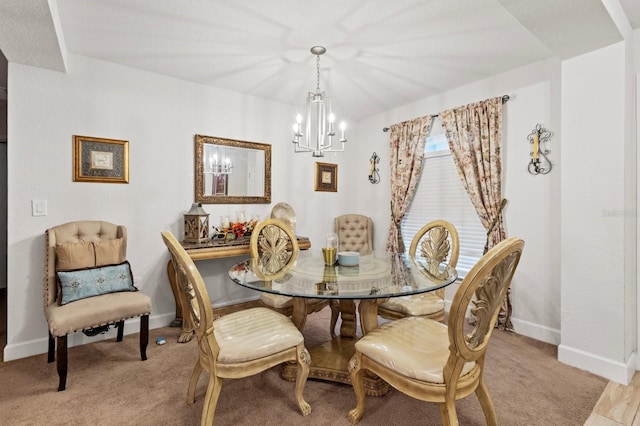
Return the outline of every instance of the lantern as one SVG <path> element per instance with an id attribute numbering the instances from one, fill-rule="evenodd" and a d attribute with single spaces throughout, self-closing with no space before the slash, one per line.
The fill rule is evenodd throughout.
<path id="1" fill-rule="evenodd" d="M 184 215 L 184 243 L 204 243 L 209 241 L 209 215 L 202 207 L 201 203 L 193 203 L 190 210 Z"/>

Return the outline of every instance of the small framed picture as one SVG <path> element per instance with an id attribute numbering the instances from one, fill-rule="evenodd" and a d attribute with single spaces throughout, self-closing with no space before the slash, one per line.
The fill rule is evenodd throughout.
<path id="1" fill-rule="evenodd" d="M 227 196 L 228 186 L 227 182 L 228 176 L 227 174 L 213 174 L 212 194 L 210 195 Z"/>
<path id="2" fill-rule="evenodd" d="M 73 182 L 122 183 L 129 183 L 129 162 L 128 141 L 74 135 L 74 171 Z"/>
<path id="3" fill-rule="evenodd" d="M 338 179 L 337 170 L 337 164 L 315 162 L 315 191 L 337 192 L 337 177 Z"/>

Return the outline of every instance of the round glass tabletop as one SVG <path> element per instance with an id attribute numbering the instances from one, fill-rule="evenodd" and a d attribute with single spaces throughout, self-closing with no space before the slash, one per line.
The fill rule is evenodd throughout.
<path id="1" fill-rule="evenodd" d="M 358 265 L 353 266 L 333 265 L 325 265 L 321 256 L 308 251 L 301 251 L 295 262 L 271 275 L 266 275 L 261 270 L 258 262 L 248 259 L 233 266 L 229 271 L 229 277 L 238 284 L 258 291 L 296 297 L 343 299 L 385 298 L 416 294 L 436 290 L 455 282 L 457 275 L 455 269 L 444 264 L 429 265 L 427 261 L 411 259 L 406 254 L 376 253 L 360 256 Z"/>

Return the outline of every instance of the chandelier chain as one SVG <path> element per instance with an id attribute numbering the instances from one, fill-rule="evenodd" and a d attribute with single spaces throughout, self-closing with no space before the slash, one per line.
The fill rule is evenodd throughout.
<path id="1" fill-rule="evenodd" d="M 317 83 L 316 92 L 319 93 L 320 91 L 320 55 L 317 55 Z"/>

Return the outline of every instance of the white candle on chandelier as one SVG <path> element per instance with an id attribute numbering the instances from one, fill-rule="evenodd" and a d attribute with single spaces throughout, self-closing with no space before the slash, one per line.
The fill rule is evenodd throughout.
<path id="1" fill-rule="evenodd" d="M 302 131 L 302 118 L 301 114 L 297 114 L 296 118 L 297 132 L 297 136 L 301 136 L 302 134 L 301 129 Z"/>
<path id="2" fill-rule="evenodd" d="M 328 117 L 329 125 L 329 129 L 328 134 L 329 136 L 333 136 L 335 134 L 333 130 L 333 124 L 335 120 L 335 115 L 332 113 L 330 113 Z"/>
<path id="3" fill-rule="evenodd" d="M 346 124 L 344 121 L 340 123 L 341 137 L 340 141 L 346 141 L 345 134 Z"/>

